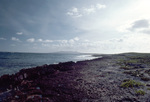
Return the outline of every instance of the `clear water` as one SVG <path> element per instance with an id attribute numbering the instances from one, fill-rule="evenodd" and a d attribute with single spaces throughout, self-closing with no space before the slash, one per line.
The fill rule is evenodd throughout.
<path id="1" fill-rule="evenodd" d="M 54 53 L 18 53 L 4 52 L 0 52 L 0 76 L 4 74 L 12 74 L 17 72 L 21 69 L 25 68 L 29 68 L 37 66 L 40 66 L 46 64 L 55 64 L 61 62 L 74 61 L 78 61 L 91 59 L 95 58 L 90 55 L 80 54 L 70 54 Z"/>

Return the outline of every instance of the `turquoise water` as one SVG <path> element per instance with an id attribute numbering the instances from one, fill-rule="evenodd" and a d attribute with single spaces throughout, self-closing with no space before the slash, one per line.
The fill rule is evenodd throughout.
<path id="1" fill-rule="evenodd" d="M 46 64 L 55 64 L 61 62 L 74 61 L 78 61 L 91 59 L 95 58 L 90 55 L 77 53 L 78 54 L 72 54 L 56 53 L 20 53 L 4 52 L 0 52 L 0 76 L 4 74 L 10 74 L 15 73 L 21 69 L 25 68 L 29 68 L 37 66 L 40 66 Z"/>

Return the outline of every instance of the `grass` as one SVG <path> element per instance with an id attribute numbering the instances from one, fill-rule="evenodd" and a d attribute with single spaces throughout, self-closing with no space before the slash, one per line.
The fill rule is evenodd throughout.
<path id="1" fill-rule="evenodd" d="M 141 95 L 145 95 L 146 93 L 146 92 L 142 90 L 138 90 L 137 89 L 136 94 Z"/>
<path id="2" fill-rule="evenodd" d="M 121 86 L 122 87 L 127 87 L 125 88 L 131 87 L 140 86 L 144 86 L 144 84 L 140 82 L 136 82 L 135 80 L 127 80 L 127 81 L 122 83 Z"/>

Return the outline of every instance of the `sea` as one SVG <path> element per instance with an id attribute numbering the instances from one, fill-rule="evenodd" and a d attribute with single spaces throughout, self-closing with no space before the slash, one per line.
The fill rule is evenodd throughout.
<path id="1" fill-rule="evenodd" d="M 10 75 L 15 73 L 24 68 L 30 68 L 38 66 L 41 66 L 45 64 L 58 64 L 60 62 L 65 62 L 72 61 L 76 62 L 77 61 L 88 60 L 96 58 L 97 57 L 92 56 L 91 54 L 75 53 L 25 53 L 9 52 L 0 52 L 0 76 L 5 75 L 3 74 L 8 74 Z"/>

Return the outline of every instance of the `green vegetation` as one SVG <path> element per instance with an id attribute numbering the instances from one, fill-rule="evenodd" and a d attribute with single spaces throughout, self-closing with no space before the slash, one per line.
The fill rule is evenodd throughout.
<path id="1" fill-rule="evenodd" d="M 150 90 L 150 88 L 147 88 L 147 90 Z"/>
<path id="2" fill-rule="evenodd" d="M 142 90 L 138 90 L 137 89 L 136 94 L 141 95 L 145 95 L 146 94 L 145 91 Z"/>
<path id="3" fill-rule="evenodd" d="M 131 64 L 135 64 L 140 62 L 136 59 L 130 59 L 126 60 L 128 59 L 124 60 L 120 59 L 122 60 L 117 61 L 120 63 L 117 63 L 121 65 L 122 63 L 123 65 L 126 64 L 124 65 Z"/>
<path id="4" fill-rule="evenodd" d="M 121 60 L 117 63 L 119 64 L 121 69 L 129 70 L 135 68 L 141 68 L 142 66 L 140 65 L 142 65 L 138 59 L 130 59 L 126 60 Z"/>
<path id="5" fill-rule="evenodd" d="M 135 80 L 128 80 L 124 82 L 121 84 L 121 87 L 125 87 L 127 88 L 130 87 L 141 86 L 145 85 L 143 83 L 134 81 Z"/>
<path id="6" fill-rule="evenodd" d="M 140 54 L 136 53 L 132 53 L 130 54 L 131 53 L 124 55 L 127 57 L 118 60 L 118 64 L 119 64 L 121 69 L 129 70 L 137 68 L 143 68 L 147 65 L 150 65 L 150 54 L 142 54 L 138 53 Z"/>

